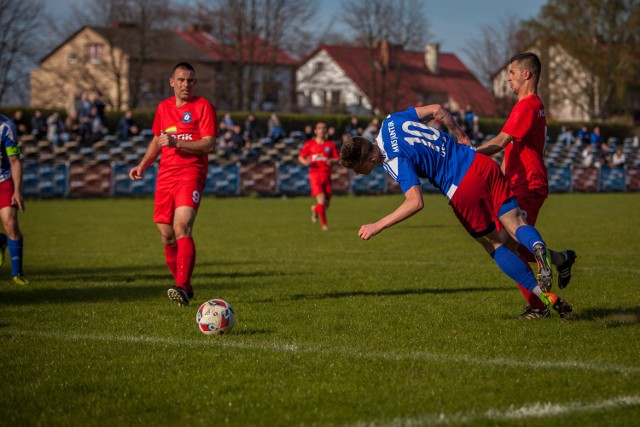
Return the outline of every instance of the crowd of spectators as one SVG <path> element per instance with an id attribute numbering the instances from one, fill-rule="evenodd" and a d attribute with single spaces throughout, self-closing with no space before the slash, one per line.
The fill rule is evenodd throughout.
<path id="1" fill-rule="evenodd" d="M 72 140 L 78 141 L 81 146 L 90 146 L 110 132 L 104 125 L 104 116 L 105 104 L 99 96 L 90 101 L 86 94 L 75 94 L 66 106 L 66 120 L 56 111 L 45 117 L 40 110 L 35 110 L 28 125 L 21 110 L 16 110 L 12 118 L 20 136 L 31 134 L 38 140 L 47 139 L 53 146 L 60 147 Z M 219 121 L 219 137 L 216 149 L 220 158 L 232 161 L 252 161 L 258 157 L 261 145 L 274 145 L 281 141 L 292 141 L 291 136 L 298 144 L 314 138 L 313 129 L 314 123 L 308 123 L 301 129 L 286 129 L 276 113 L 271 114 L 263 130 L 254 114 L 249 114 L 242 123 L 235 123 L 230 113 L 225 113 Z M 560 132 L 552 143 L 579 148 L 578 161 L 582 167 L 623 167 L 627 160 L 623 147 L 602 137 L 599 125 L 590 130 L 585 126 L 581 126 L 575 133 L 570 126 L 563 126 Z M 352 136 L 361 136 L 373 141 L 380 130 L 381 122 L 376 117 L 365 123 L 353 116 L 342 130 L 333 126 L 329 126 L 327 139 L 335 143 L 338 149 L 346 139 Z M 445 103 L 444 108 L 448 110 L 462 129 L 467 134 L 474 145 L 480 145 L 488 136 L 479 127 L 479 118 L 470 104 L 463 111 L 457 111 Z M 123 141 L 141 133 L 131 111 L 124 111 L 113 133 L 119 140 Z M 433 120 L 430 125 L 440 128 L 444 131 L 448 131 L 443 124 Z"/>

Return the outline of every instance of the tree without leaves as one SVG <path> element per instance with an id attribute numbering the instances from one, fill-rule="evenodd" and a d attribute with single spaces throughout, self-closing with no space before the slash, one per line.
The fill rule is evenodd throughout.
<path id="1" fill-rule="evenodd" d="M 418 0 L 401 0 L 393 2 L 382 0 L 345 0 L 344 5 L 344 12 L 341 19 L 351 30 L 354 43 L 369 48 L 369 58 L 371 74 L 370 81 L 370 89 L 372 108 L 372 113 L 384 111 L 385 97 L 391 96 L 391 105 L 396 109 L 397 90 L 403 64 L 399 61 L 395 63 L 392 71 L 387 65 L 379 63 L 380 49 L 384 41 L 397 49 L 407 49 L 423 48 L 429 36 L 428 23 L 424 13 L 423 3 Z M 393 80 L 389 83 L 392 90 L 391 95 L 387 93 L 387 84 L 383 84 L 390 74 Z"/>
<path id="2" fill-rule="evenodd" d="M 42 30 L 45 22 L 44 5 L 43 0 L 0 0 L 0 103 L 6 96 L 9 90 L 16 93 L 16 97 L 22 100 L 26 99 L 26 91 L 27 71 L 33 64 L 34 52 L 36 56 L 41 52 L 44 32 Z"/>

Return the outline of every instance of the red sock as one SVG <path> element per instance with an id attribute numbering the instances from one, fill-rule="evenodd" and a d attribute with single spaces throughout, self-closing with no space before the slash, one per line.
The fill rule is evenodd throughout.
<path id="1" fill-rule="evenodd" d="M 530 307 L 537 309 L 543 309 L 547 306 L 534 294 L 518 283 L 518 286 L 522 294 L 528 303 Z M 520 257 L 527 265 L 531 269 L 530 265 L 521 254 Z M 535 272 L 534 275 L 535 277 Z"/>
<path id="2" fill-rule="evenodd" d="M 164 246 L 165 256 L 166 263 L 175 281 L 177 282 L 177 260 L 178 248 L 177 244 L 172 246 Z"/>
<path id="3" fill-rule="evenodd" d="M 178 286 L 188 290 L 191 289 L 190 279 L 194 269 L 196 256 L 196 251 L 194 242 L 191 237 L 186 237 L 177 240 L 177 277 L 176 281 Z"/>
<path id="4" fill-rule="evenodd" d="M 327 226 L 326 211 L 324 204 L 316 204 L 313 211 L 317 212 L 320 218 L 322 226 Z"/>

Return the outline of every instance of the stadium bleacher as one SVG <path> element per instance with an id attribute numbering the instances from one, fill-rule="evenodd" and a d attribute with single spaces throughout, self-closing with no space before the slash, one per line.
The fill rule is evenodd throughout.
<path id="1" fill-rule="evenodd" d="M 73 197 L 153 194 L 155 186 L 156 164 L 146 171 L 142 180 L 133 182 L 128 177 L 129 170 L 138 163 L 145 153 L 152 134 L 149 129 L 127 140 L 120 140 L 111 134 L 88 146 L 82 146 L 74 139 L 58 147 L 45 140 L 36 141 L 31 135 L 20 138 L 24 164 L 24 194 L 29 196 L 48 197 Z M 228 196 L 256 193 L 264 195 L 309 195 L 308 169 L 298 163 L 297 156 L 304 142 L 304 133 L 292 132 L 289 136 L 278 141 L 262 138 L 252 143 L 251 148 L 240 156 L 231 155 L 219 149 L 209 155 L 209 170 L 205 193 Z M 626 159 L 625 168 L 595 167 L 582 167 L 581 144 L 548 143 L 545 158 L 549 174 L 550 192 L 591 191 L 640 191 L 640 148 L 636 139 L 628 138 L 621 142 L 612 137 L 607 142 L 612 150 L 621 143 Z M 388 178 L 381 167 L 368 176 L 354 175 L 344 168 L 335 166 L 332 175 L 335 193 L 373 194 L 401 192 L 397 184 Z M 426 179 L 422 184 L 424 192 L 438 192 Z M 494 158 L 500 163 L 500 153 Z"/>

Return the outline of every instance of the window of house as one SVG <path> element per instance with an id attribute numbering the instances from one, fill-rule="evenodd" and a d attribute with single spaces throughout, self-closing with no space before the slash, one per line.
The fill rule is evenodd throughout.
<path id="1" fill-rule="evenodd" d="M 103 62 L 103 44 L 90 44 L 85 47 L 85 58 L 87 63 L 94 64 L 99 64 Z"/>
<path id="2" fill-rule="evenodd" d="M 70 53 L 68 56 L 67 60 L 68 64 L 76 64 L 77 62 L 77 57 L 75 53 Z"/>
<path id="3" fill-rule="evenodd" d="M 316 73 L 324 70 L 324 62 L 320 61 L 316 61 L 314 65 Z"/>

